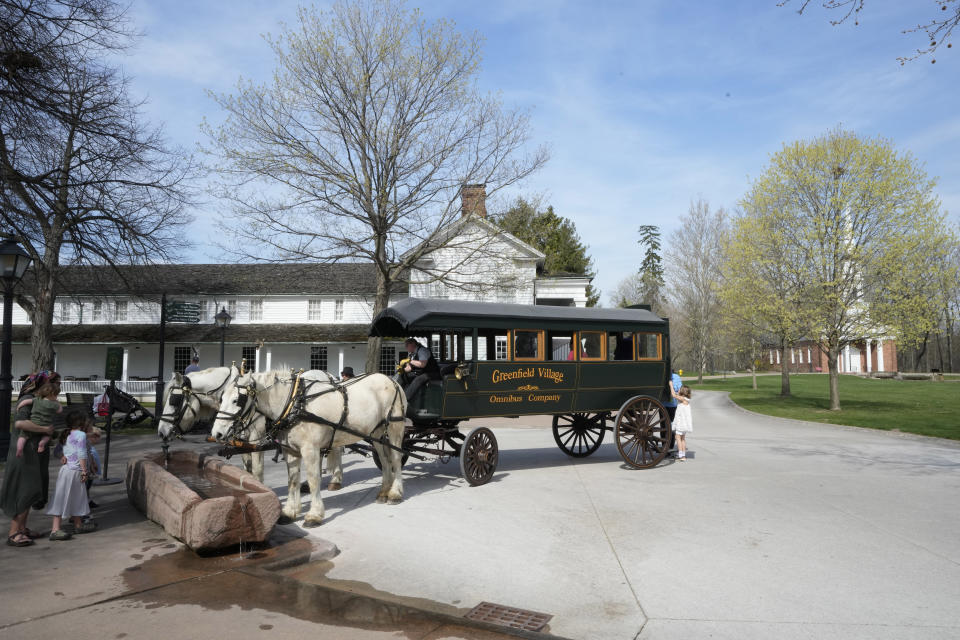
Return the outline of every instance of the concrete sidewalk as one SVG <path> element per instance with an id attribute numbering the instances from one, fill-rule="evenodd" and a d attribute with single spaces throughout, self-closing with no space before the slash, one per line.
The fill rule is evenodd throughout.
<path id="1" fill-rule="evenodd" d="M 609 438 L 591 458 L 572 460 L 557 449 L 544 416 L 469 422 L 493 426 L 501 447 L 500 465 L 492 483 L 471 488 L 460 478 L 457 461 L 410 462 L 405 469 L 405 502 L 396 506 L 374 504 L 380 475 L 368 457 L 346 455 L 343 491 L 323 493 L 328 516 L 322 528 L 277 527 L 282 544 L 246 561 L 232 555 L 201 562 L 128 506 L 121 486 L 94 489 L 102 531 L 64 543 L 41 542 L 29 549 L 0 548 L 5 579 L 0 585 L 0 637 L 37 638 L 66 633 L 131 638 L 252 636 L 267 632 L 280 637 L 393 637 L 391 629 L 411 638 L 498 637 L 444 625 L 483 600 L 553 614 L 549 632 L 569 638 L 955 638 L 960 636 L 960 490 L 960 443 L 759 416 L 738 409 L 721 393 L 695 391 L 691 460 L 641 472 L 625 468 Z M 121 475 L 125 457 L 158 444 L 151 438 L 119 438 L 111 454 L 113 475 Z M 267 462 L 267 484 L 286 493 L 286 467 Z M 49 523 L 49 517 L 32 517 L 31 526 Z M 278 574 L 263 567 L 290 565 Z M 329 542 L 342 552 L 331 558 Z"/>

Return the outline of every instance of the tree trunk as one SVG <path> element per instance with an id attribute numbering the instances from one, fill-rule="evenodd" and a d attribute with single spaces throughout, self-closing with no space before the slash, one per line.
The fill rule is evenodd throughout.
<path id="1" fill-rule="evenodd" d="M 57 265 L 49 265 L 42 263 L 35 263 L 36 285 L 32 293 L 33 299 L 33 307 L 30 319 L 32 324 L 31 331 L 32 358 L 33 372 L 44 370 L 53 370 L 55 363 L 55 355 L 52 334 L 52 327 L 56 293 L 53 269 Z"/>
<path id="2" fill-rule="evenodd" d="M 839 378 L 838 365 L 840 349 L 839 342 L 836 338 L 830 338 L 828 346 L 828 358 L 830 410 L 840 410 L 839 391 Z"/>
<path id="3" fill-rule="evenodd" d="M 388 275 L 378 270 L 377 279 L 377 289 L 374 300 L 373 309 L 373 317 L 375 317 L 381 312 L 389 306 L 389 297 L 390 283 L 388 279 Z M 367 352 L 365 369 L 367 373 L 374 373 L 380 371 L 380 354 L 382 342 L 382 338 L 378 336 L 369 336 L 367 346 Z"/>
<path id="4" fill-rule="evenodd" d="M 755 364 L 751 367 L 752 377 L 752 388 L 753 390 L 757 390 L 757 381 L 756 370 L 756 366 Z"/>
<path id="5" fill-rule="evenodd" d="M 947 358 L 946 370 L 950 373 L 954 373 L 953 360 L 954 361 L 952 339 L 954 330 L 952 321 L 950 320 L 948 314 L 946 326 L 947 332 L 946 338 Z"/>
<path id="6" fill-rule="evenodd" d="M 925 333 L 921 348 L 916 352 L 914 367 L 914 372 L 920 372 L 921 370 L 920 364 L 925 354 L 928 345 L 929 337 L 929 332 Z"/>
<path id="7" fill-rule="evenodd" d="M 780 349 L 779 347 L 781 366 L 781 388 L 780 397 L 787 397 L 791 396 L 790 383 L 790 377 L 789 367 L 786 358 L 786 350 L 787 346 L 785 340 L 781 340 Z"/>

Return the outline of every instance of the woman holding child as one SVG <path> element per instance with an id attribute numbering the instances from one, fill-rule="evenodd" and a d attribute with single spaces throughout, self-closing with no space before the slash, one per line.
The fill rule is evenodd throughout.
<path id="1" fill-rule="evenodd" d="M 39 535 L 27 528 L 27 518 L 33 505 L 46 503 L 49 483 L 49 471 L 50 447 L 40 445 L 41 441 L 53 434 L 53 426 L 41 426 L 31 420 L 33 410 L 32 403 L 26 400 L 33 400 L 37 391 L 45 384 L 51 385 L 51 394 L 60 394 L 60 376 L 57 372 L 43 371 L 30 376 L 25 382 L 17 402 L 14 425 L 17 432 L 13 434 L 4 474 L 4 480 L 0 496 L 0 508 L 12 519 L 6 545 L 19 547 L 30 546 Z M 16 454 L 21 434 L 25 438 L 20 456 Z"/>

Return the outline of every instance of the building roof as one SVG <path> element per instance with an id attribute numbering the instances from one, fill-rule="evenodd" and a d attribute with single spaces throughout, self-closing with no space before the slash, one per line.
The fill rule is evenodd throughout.
<path id="1" fill-rule="evenodd" d="M 270 343 L 317 343 L 366 342 L 369 326 L 365 324 L 233 324 L 225 331 L 225 342 L 232 344 L 242 343 L 252 345 L 261 340 Z M 54 325 L 52 329 L 53 342 L 60 344 L 67 343 L 159 343 L 159 324 L 93 325 Z M 171 323 L 166 325 L 165 340 L 172 343 L 220 343 L 221 331 L 212 324 L 177 324 Z M 29 343 L 31 326 L 27 325 L 14 325 L 13 330 L 13 341 L 17 343 Z"/>
<path id="2" fill-rule="evenodd" d="M 648 310 L 642 309 L 562 307 L 478 302 L 441 299 L 406 298 L 387 308 L 374 319 L 370 329 L 370 335 L 397 337 L 410 335 L 419 330 L 498 329 L 537 328 L 541 329 L 634 331 L 648 329 L 667 331 L 667 321 Z"/>
<path id="3" fill-rule="evenodd" d="M 118 272 L 107 266 L 70 266 L 61 268 L 59 285 L 62 295 L 83 296 L 180 294 L 194 295 L 373 295 L 376 291 L 376 272 L 373 263 L 340 263 L 334 264 L 296 263 L 256 264 L 169 264 L 120 266 Z M 391 292 L 397 294 L 407 293 L 407 284 L 397 282 Z M 26 291 L 32 290 L 32 271 L 25 276 Z"/>

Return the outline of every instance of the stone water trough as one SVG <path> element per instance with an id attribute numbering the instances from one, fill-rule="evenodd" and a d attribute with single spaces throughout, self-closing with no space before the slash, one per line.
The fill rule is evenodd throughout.
<path id="1" fill-rule="evenodd" d="M 250 474 L 222 459 L 188 451 L 173 451 L 165 464 L 163 453 L 148 454 L 127 463 L 126 486 L 129 501 L 151 520 L 162 526 L 167 533 L 179 539 L 196 552 L 206 552 L 253 542 L 265 542 L 281 514 L 281 507 L 276 494 Z"/>

